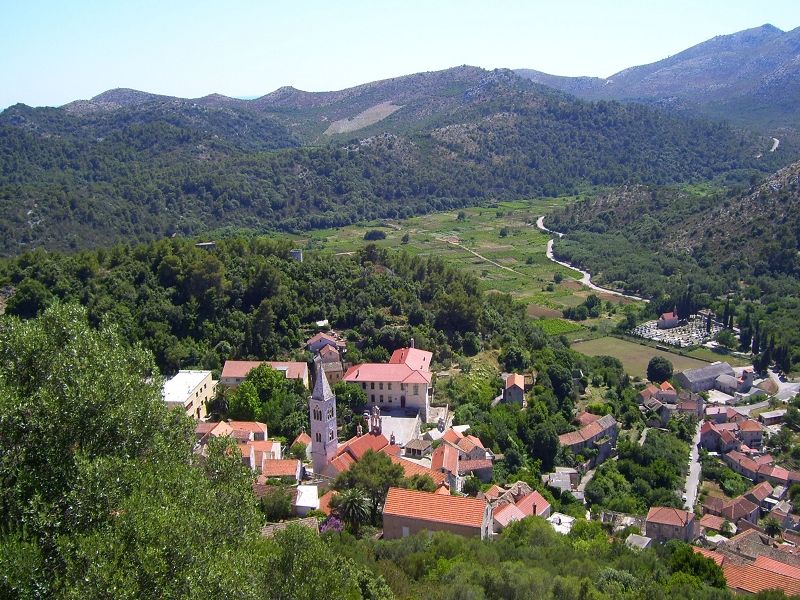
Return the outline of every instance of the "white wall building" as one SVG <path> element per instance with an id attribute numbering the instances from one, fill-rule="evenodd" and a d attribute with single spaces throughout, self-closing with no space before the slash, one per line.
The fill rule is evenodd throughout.
<path id="1" fill-rule="evenodd" d="M 191 370 L 181 370 L 176 375 L 165 382 L 162 392 L 163 399 L 169 408 L 178 408 L 184 411 L 186 415 L 198 420 L 206 418 L 207 412 L 207 405 L 215 396 L 217 382 L 212 379 L 211 371 Z"/>

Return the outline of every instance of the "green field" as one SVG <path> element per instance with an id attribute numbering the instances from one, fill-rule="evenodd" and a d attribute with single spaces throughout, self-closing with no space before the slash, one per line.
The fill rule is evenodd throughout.
<path id="1" fill-rule="evenodd" d="M 425 215 L 404 220 L 375 222 L 310 232 L 293 237 L 298 245 L 310 251 L 319 250 L 342 254 L 356 251 L 368 243 L 363 238 L 366 231 L 377 228 L 386 234 L 386 238 L 373 243 L 380 247 L 403 248 L 411 254 L 438 256 L 454 266 L 472 273 L 478 278 L 484 291 L 498 291 L 508 293 L 529 305 L 529 314 L 533 317 L 558 318 L 563 308 L 579 304 L 591 293 L 575 280 L 576 272 L 552 263 L 546 256 L 546 245 L 551 236 L 536 229 L 536 218 L 578 199 L 573 196 L 497 203 L 489 207 L 475 207 Z M 552 283 L 555 272 L 560 272 L 564 278 L 560 284 Z M 602 297 L 615 302 L 626 301 L 614 296 Z M 409 243 L 403 244 L 402 239 L 407 233 Z"/>
<path id="2" fill-rule="evenodd" d="M 631 376 L 645 378 L 647 364 L 653 356 L 661 356 L 671 361 L 676 372 L 686 369 L 706 366 L 708 362 L 656 349 L 651 347 L 612 337 L 604 337 L 572 344 L 571 348 L 584 354 L 591 356 L 605 355 L 615 357 L 621 361 L 626 371 Z"/>

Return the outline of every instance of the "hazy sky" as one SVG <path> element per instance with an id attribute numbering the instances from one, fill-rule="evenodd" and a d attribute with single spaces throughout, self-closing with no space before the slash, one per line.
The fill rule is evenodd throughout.
<path id="1" fill-rule="evenodd" d="M 19 102 L 34 105 L 59 105 L 75 99 L 88 98 L 113 87 L 125 87 L 184 97 L 196 97 L 215 92 L 233 96 L 256 96 L 288 84 L 309 91 L 333 90 L 388 77 L 467 64 L 484 67 L 532 68 L 556 74 L 607 76 L 629 66 L 656 61 L 709 38 L 768 23 L 787 31 L 800 25 L 799 0 L 620 0 L 486 1 L 406 0 L 398 2 L 331 0 L 268 1 L 138 0 L 0 0 L 0 108 Z"/>

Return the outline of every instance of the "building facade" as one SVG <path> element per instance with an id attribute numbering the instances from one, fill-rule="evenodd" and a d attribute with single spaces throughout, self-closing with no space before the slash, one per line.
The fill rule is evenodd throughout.
<path id="1" fill-rule="evenodd" d="M 162 396 L 166 405 L 170 408 L 176 408 L 183 411 L 186 415 L 197 420 L 204 419 L 207 415 L 207 405 L 215 397 L 217 382 L 212 377 L 211 371 L 189 370 L 181 370 L 176 375 L 165 382 L 162 392 Z"/>

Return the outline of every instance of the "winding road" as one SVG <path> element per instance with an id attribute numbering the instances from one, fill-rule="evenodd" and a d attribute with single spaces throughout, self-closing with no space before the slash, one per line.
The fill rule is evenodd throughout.
<path id="1" fill-rule="evenodd" d="M 689 511 L 693 511 L 697 499 L 701 473 L 702 469 L 699 459 L 699 447 L 701 432 L 702 421 L 697 424 L 697 427 L 691 443 L 690 459 L 686 482 L 684 489 L 685 501 L 685 509 Z"/>
<path id="2" fill-rule="evenodd" d="M 554 239 L 550 239 L 547 244 L 546 254 L 548 259 L 555 263 L 581 273 L 580 283 L 593 290 L 604 293 L 637 301 L 648 302 L 650 300 L 633 295 L 629 295 L 610 289 L 598 286 L 592 283 L 591 278 L 591 274 L 576 267 L 566 262 L 555 259 L 553 251 L 553 247 Z M 545 232 L 553 234 L 561 238 L 565 234 L 548 229 L 544 225 L 544 216 L 540 216 L 537 220 L 536 224 L 538 229 Z"/>

